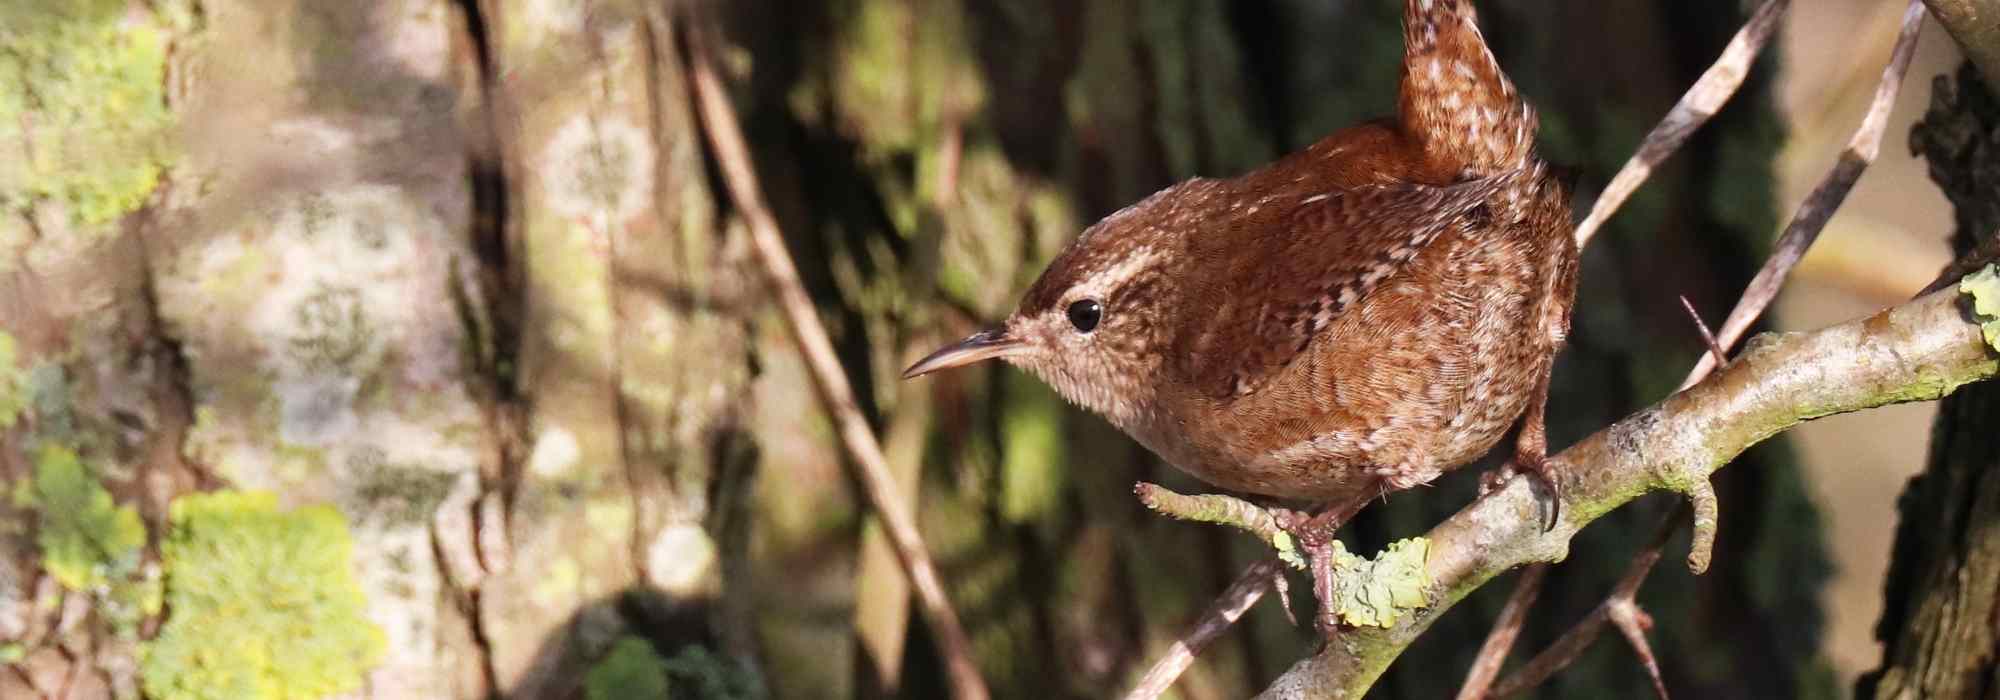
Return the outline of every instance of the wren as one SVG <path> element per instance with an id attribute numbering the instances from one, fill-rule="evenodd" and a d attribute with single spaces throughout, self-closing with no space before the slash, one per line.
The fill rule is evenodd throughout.
<path id="1" fill-rule="evenodd" d="M 1537 117 L 1500 69 L 1481 35 L 1470 0 L 1404 0 L 1404 57 L 1396 115 L 1338 130 L 1304 150 L 1232 179 L 1189 179 L 1091 225 L 1051 262 L 1004 323 L 937 351 L 906 370 L 906 378 L 995 357 L 1028 370 L 1068 399 L 1103 416 L 1169 463 L 1221 489 L 1324 505 L 1327 513 L 1350 513 L 1376 495 L 1421 485 L 1482 456 L 1520 422 L 1510 469 L 1536 474 L 1560 503 L 1547 465 L 1544 414 L 1551 365 L 1566 336 L 1579 266 L 1566 185 L 1536 153 Z"/>

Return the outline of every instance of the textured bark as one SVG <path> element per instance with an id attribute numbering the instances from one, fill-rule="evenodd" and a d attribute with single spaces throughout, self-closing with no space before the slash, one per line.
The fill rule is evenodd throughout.
<path id="1" fill-rule="evenodd" d="M 1885 645 L 1882 667 L 1859 680 L 1857 697 L 1890 699 L 1991 697 L 2000 692 L 2000 630 L 2000 527 L 2000 448 L 2000 386 L 1988 384 L 1969 389 L 1941 403 L 1925 470 L 1912 480 L 1899 501 L 1900 516 L 1885 593 L 1885 608 L 1875 632 Z M 1913 150 L 1929 161 L 1931 175 L 1955 206 L 1954 250 L 1961 256 L 2000 237 L 2000 102 L 1969 63 L 1954 77 L 1938 76 L 1931 106 L 1910 137 Z"/>
<path id="2" fill-rule="evenodd" d="M 741 240 L 719 227 L 665 7 L 623 3 L 587 8 L 407 0 L 365 4 L 214 0 L 197 3 L 35 5 L 0 10 L 10 31 L 46 30 L 51 38 L 0 57 L 9 82 L 27 68 L 32 100 L 0 93 L 9 127 L 0 130 L 11 152 L 52 155 L 0 173 L 0 387 L 0 472 L 9 488 L 30 484 L 46 447 L 75 453 L 117 508 L 135 506 L 154 542 L 167 536 L 168 503 L 192 490 L 275 490 L 285 506 L 336 505 L 354 542 L 351 565 L 386 648 L 358 686 L 366 697 L 541 697 L 577 692 L 586 670 L 620 634 L 641 634 L 665 655 L 690 644 L 750 650 L 714 625 L 723 609 L 718 485 L 747 455 L 736 429 L 750 372 Z M 79 697 L 136 693 L 140 646 L 159 626 L 158 610 L 131 622 L 122 568 L 109 593 L 67 592 L 45 573 L 36 537 L 53 519 L 11 499 L 0 505 L 0 697 L 73 688 Z M 73 37 L 161 49 L 105 78 L 85 70 L 90 45 Z M 115 107 L 140 111 L 125 131 L 64 121 Z M 170 165 L 132 195 L 102 184 L 155 163 Z M 163 572 L 149 547 L 130 583 L 159 583 Z M 122 104 L 116 77 L 154 84 Z"/>
<path id="3" fill-rule="evenodd" d="M 453 13 L 441 0 L 383 2 L 357 14 L 336 3 L 304 1 L 281 3 L 207 2 L 208 41 L 191 48 L 188 101 L 178 107 L 190 130 L 185 161 L 152 237 L 152 279 L 168 333 L 186 359 L 195 418 L 182 452 L 230 488 L 278 491 L 286 504 L 337 503 L 357 540 L 354 568 L 370 601 L 370 619 L 388 635 L 387 661 L 370 675 L 369 688 L 383 694 L 450 695 L 484 692 L 480 652 L 439 553 L 467 549 L 474 535 L 468 515 L 481 488 L 480 474 L 495 439 L 469 389 L 453 268 L 471 261 L 466 145 L 453 111 L 467 88 L 464 56 L 455 51 Z"/>
<path id="4" fill-rule="evenodd" d="M 521 451 L 507 467 L 507 524 L 512 567 L 485 580 L 481 614 L 497 684 L 521 698 L 572 692 L 581 672 L 621 635 L 644 629 L 666 648 L 704 639 L 704 604 L 720 594 L 721 553 L 709 527 L 711 488 L 732 452 L 730 435 L 749 374 L 746 336 L 739 315 L 744 278 L 740 237 L 720 235 L 706 179 L 668 9 L 641 3 L 601 2 L 567 5 L 497 0 L 480 4 L 489 58 L 489 88 L 507 203 L 504 248 L 520 306 L 518 373 L 511 380 L 525 408 Z"/>

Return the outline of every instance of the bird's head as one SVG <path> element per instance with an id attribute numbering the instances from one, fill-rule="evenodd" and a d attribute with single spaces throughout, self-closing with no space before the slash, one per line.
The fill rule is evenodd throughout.
<path id="1" fill-rule="evenodd" d="M 1179 287 L 1172 282 L 1184 257 L 1184 236 L 1197 225 L 1184 219 L 1189 206 L 1210 181 L 1196 180 L 1178 185 L 1111 215 L 1086 230 L 1051 262 L 1024 296 L 1017 309 L 1001 323 L 934 352 L 905 370 L 905 379 L 990 359 L 1002 360 L 1032 372 L 1071 401 L 1103 415 L 1120 427 L 1129 428 L 1156 396 L 1171 336 L 1168 315 L 1179 306 Z"/>

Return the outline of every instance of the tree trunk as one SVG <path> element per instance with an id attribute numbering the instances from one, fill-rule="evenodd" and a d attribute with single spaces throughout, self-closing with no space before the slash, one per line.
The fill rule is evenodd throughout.
<path id="1" fill-rule="evenodd" d="M 18 498 L 0 508 L 0 696 L 216 693 L 234 683 L 383 697 L 568 696 L 595 678 L 743 673 L 700 650 L 728 643 L 711 621 L 723 595 L 718 483 L 747 464 L 739 425 L 750 367 L 741 236 L 718 225 L 665 7 L 411 0 L 362 4 L 310 0 L 125 3 L 10 2 L 0 21 L 27 44 L 0 49 L 0 142 L 35 156 L 0 176 L 0 468 Z M 276 492 L 277 502 L 188 497 L 215 489 Z M 313 608 L 255 595 L 297 588 L 322 596 Z M 239 536 L 254 544 L 226 569 L 216 547 Z M 345 663 L 315 667 L 306 648 L 338 649 Z M 227 679 L 184 659 L 232 658 Z M 285 631 L 282 619 L 319 621 L 303 633 Z M 266 610 L 237 622 L 202 613 Z M 243 581 L 240 600 L 216 577 Z M 360 615 L 336 604 L 365 599 Z"/>
<path id="2" fill-rule="evenodd" d="M 1885 645 L 1882 667 L 1859 680 L 1857 697 L 1886 699 L 1994 697 L 1999 691 L 2000 636 L 1995 629 L 2000 610 L 2000 521 L 2000 385 L 1974 385 L 1941 402 L 1925 471 L 1914 477 L 1899 501 L 1900 518 L 1885 590 L 1885 608 L 1875 632 Z M 1929 110 L 1910 135 L 1913 149 L 1929 161 L 1931 174 L 1955 208 L 1954 251 L 1962 256 L 2000 236 L 2000 102 L 1969 63 L 1954 77 L 1938 76 Z"/>

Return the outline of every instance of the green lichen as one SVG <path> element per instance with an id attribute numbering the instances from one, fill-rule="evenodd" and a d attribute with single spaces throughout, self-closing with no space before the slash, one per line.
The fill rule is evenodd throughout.
<path id="1" fill-rule="evenodd" d="M 352 544 L 340 512 L 328 506 L 309 506 L 282 513 L 270 492 L 223 492 L 193 494 L 177 499 L 170 507 L 171 530 L 160 546 L 167 578 L 166 599 L 170 615 L 157 638 L 142 647 L 141 680 L 147 696 L 168 700 L 207 698 L 305 699 L 359 690 L 365 672 L 382 658 L 386 642 L 382 632 L 366 616 L 366 602 L 350 567 Z"/>
<path id="2" fill-rule="evenodd" d="M 1428 607 L 1425 592 L 1430 583 L 1425 566 L 1429 542 L 1423 538 L 1412 538 L 1393 543 L 1372 561 L 1347 552 L 1338 542 L 1334 542 L 1336 612 L 1345 625 L 1390 628 L 1405 612 Z"/>
<path id="3" fill-rule="evenodd" d="M 364 312 L 359 289 L 351 287 L 328 285 L 322 281 L 293 311 L 298 331 L 290 341 L 294 357 L 307 367 L 320 370 L 352 370 L 356 362 L 371 346 L 374 331 Z"/>
<path id="4" fill-rule="evenodd" d="M 1981 324 L 1987 344 L 2000 351 L 2000 268 L 1990 264 L 1984 268 L 1962 279 L 1959 286 L 1961 292 L 1973 298 L 1974 312 Z"/>
<path id="5" fill-rule="evenodd" d="M 14 214 L 46 201 L 64 207 L 72 223 L 89 226 L 110 222 L 139 207 L 155 187 L 170 155 L 166 144 L 172 121 L 164 95 L 167 41 L 155 27 L 128 20 L 124 0 L 84 0 L 76 2 L 3 3 L 0 7 L 0 142 L 20 146 L 24 152 L 0 165 L 0 213 Z"/>
<path id="6" fill-rule="evenodd" d="M 37 453 L 34 478 L 15 492 L 17 502 L 38 511 L 37 540 L 43 556 L 43 566 L 60 584 L 73 591 L 94 591 L 125 579 L 137 569 L 147 534 L 136 511 L 128 506 L 117 506 L 73 451 L 58 445 L 45 445 Z"/>
<path id="7" fill-rule="evenodd" d="M 0 330 L 0 430 L 10 429 L 28 404 L 26 381 L 26 375 L 17 365 L 17 352 L 15 339 L 7 332 Z"/>
<path id="8" fill-rule="evenodd" d="M 1282 562 L 1296 569 L 1303 570 L 1307 568 L 1308 563 L 1293 537 L 1287 531 L 1279 530 L 1272 535 L 1271 545 Z"/>
<path id="9" fill-rule="evenodd" d="M 407 527 L 427 522 L 458 481 L 455 474 L 428 469 L 420 464 L 389 461 L 385 452 L 379 448 L 365 447 L 359 449 L 347 459 L 347 466 L 358 485 L 354 494 L 354 507 L 349 512 L 365 513 L 364 517 L 392 527 Z"/>

